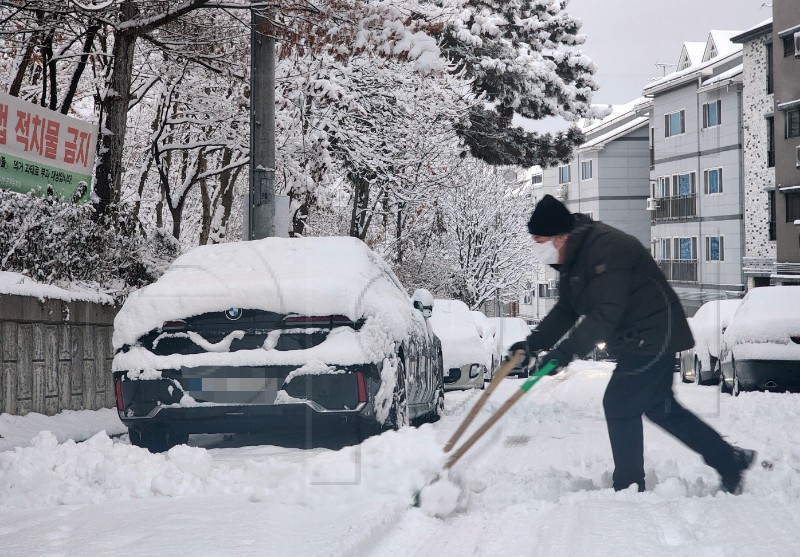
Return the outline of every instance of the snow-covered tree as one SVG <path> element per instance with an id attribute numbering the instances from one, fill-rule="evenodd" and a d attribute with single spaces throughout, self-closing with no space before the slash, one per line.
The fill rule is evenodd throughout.
<path id="1" fill-rule="evenodd" d="M 467 0 L 457 18 L 450 20 L 441 34 L 442 53 L 472 80 L 472 90 L 486 102 L 472 108 L 468 122 L 458 128 L 473 156 L 494 165 L 549 166 L 570 158 L 573 147 L 584 139 L 577 127 L 555 134 L 539 134 L 526 131 L 512 121 L 515 115 L 535 120 L 550 116 L 559 116 L 571 122 L 596 114 L 591 105 L 591 98 L 598 85 L 593 81 L 594 65 L 577 47 L 585 41 L 585 36 L 579 34 L 580 22 L 566 12 L 567 0 Z"/>

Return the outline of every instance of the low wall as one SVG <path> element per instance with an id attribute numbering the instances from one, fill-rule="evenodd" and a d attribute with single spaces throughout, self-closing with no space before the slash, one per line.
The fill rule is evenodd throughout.
<path id="1" fill-rule="evenodd" d="M 114 306 L 85 302 L 67 302 L 50 299 L 40 300 L 34 297 L 0 294 L 0 412 L 22 415 L 32 412 L 53 415 L 63 410 L 99 409 L 113 407 L 115 400 L 111 369 L 113 320 L 117 310 Z"/>

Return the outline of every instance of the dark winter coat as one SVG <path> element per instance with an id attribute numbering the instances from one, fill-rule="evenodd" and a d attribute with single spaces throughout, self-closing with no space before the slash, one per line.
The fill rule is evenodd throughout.
<path id="1" fill-rule="evenodd" d="M 577 214 L 575 227 L 568 237 L 563 265 L 553 265 L 560 273 L 558 302 L 528 338 L 532 350 L 549 349 L 578 322 L 568 336 L 557 347 L 560 352 L 583 358 L 600 342 L 606 342 L 609 353 L 616 356 L 627 354 L 663 356 L 693 347 L 694 341 L 680 301 L 651 255 L 636 238 L 610 226 Z"/>

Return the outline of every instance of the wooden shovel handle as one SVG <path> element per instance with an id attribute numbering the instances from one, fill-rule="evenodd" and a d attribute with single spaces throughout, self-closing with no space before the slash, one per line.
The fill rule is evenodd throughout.
<path id="1" fill-rule="evenodd" d="M 475 418 L 489 397 L 503 379 L 520 363 L 525 359 L 526 352 L 522 350 L 518 350 L 505 362 L 501 365 L 488 385 L 476 402 L 471 410 L 466 416 L 444 447 L 444 452 L 449 452 L 455 445 Z"/>

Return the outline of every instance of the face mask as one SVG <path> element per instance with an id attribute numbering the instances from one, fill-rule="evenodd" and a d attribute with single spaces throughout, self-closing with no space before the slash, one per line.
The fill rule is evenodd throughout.
<path id="1" fill-rule="evenodd" d="M 557 264 L 559 259 L 559 251 L 554 245 L 552 240 L 541 243 L 533 242 L 533 256 L 539 261 L 544 264 L 550 265 Z"/>

